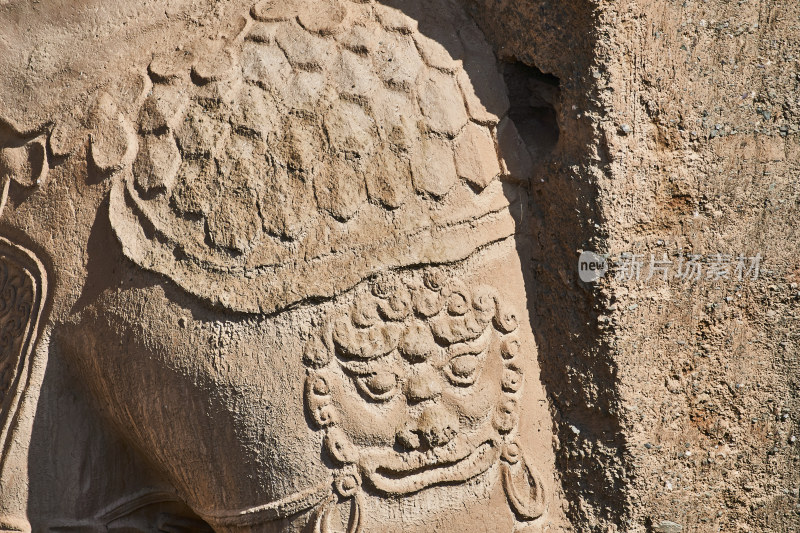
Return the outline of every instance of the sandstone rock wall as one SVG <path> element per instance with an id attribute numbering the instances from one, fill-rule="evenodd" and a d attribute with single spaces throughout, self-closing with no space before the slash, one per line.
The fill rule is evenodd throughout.
<path id="1" fill-rule="evenodd" d="M 601 390 L 608 402 L 594 404 L 585 393 L 550 387 L 560 421 L 560 456 L 572 517 L 586 529 L 604 530 L 608 518 L 624 531 L 659 531 L 663 520 L 681 524 L 685 531 L 792 531 L 798 527 L 797 410 L 798 216 L 798 5 L 790 3 L 763 1 L 605 2 L 557 5 L 546 2 L 473 3 L 500 53 L 560 77 L 562 90 L 561 140 L 553 158 L 555 162 L 533 186 L 548 204 L 564 206 L 556 212 L 544 210 L 537 228 L 543 261 L 532 268 L 547 270 L 557 294 L 537 303 L 565 319 L 547 332 L 564 343 L 542 351 L 543 366 L 563 364 L 576 369 L 584 390 Z M 593 287 L 580 282 L 572 263 L 579 250 L 597 250 L 624 264 L 623 253 L 640 254 L 645 264 L 641 281 L 609 278 Z M 675 275 L 680 255 L 701 255 L 704 269 L 701 280 L 645 278 L 650 254 L 671 261 Z M 734 275 L 738 256 L 751 258 L 761 254 L 759 277 L 740 280 Z M 731 255 L 728 276 L 706 278 L 718 254 Z M 601 431 L 614 425 L 581 426 L 588 414 L 620 421 L 613 437 Z M 578 324 L 566 322 L 565 295 L 584 311 Z M 582 469 L 603 472 L 603 488 L 586 481 Z M 552 242 L 573 245 L 560 255 Z M 602 442 L 609 452 L 593 450 Z"/>
<path id="2" fill-rule="evenodd" d="M 569 530 L 607 532 L 795 531 L 800 528 L 798 353 L 800 156 L 800 6 L 775 0 L 575 0 L 417 0 L 252 2 L 33 3 L 0 2 L 0 206 L 2 303 L 0 344 L 0 531 L 306 531 L 338 514 L 369 531 Z M 577 256 L 586 250 L 605 256 L 612 270 L 597 282 L 581 281 Z"/>

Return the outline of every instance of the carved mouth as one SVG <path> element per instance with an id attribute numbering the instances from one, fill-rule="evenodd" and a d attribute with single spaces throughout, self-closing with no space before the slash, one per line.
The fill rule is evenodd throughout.
<path id="1" fill-rule="evenodd" d="M 493 440 L 487 440 L 469 452 L 466 441 L 460 440 L 438 451 L 401 453 L 393 452 L 379 452 L 363 455 L 360 464 L 363 474 L 378 491 L 389 494 L 409 494 L 433 485 L 462 482 L 474 477 L 488 470 L 498 459 L 499 452 Z"/>

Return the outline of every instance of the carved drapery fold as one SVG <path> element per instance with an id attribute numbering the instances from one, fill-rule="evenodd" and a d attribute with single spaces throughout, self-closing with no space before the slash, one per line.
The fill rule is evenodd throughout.
<path id="1" fill-rule="evenodd" d="M 0 501 L 4 501 L 4 493 L 12 489 L 8 471 L 18 466 L 10 463 L 19 460 L 12 449 L 18 445 L 25 445 L 24 439 L 18 443 L 16 438 L 20 409 L 31 385 L 32 359 L 46 292 L 46 275 L 43 265 L 31 252 L 0 237 L 0 447 Z M 29 527 L 23 518 L 16 516 L 0 516 L 0 530 L 15 531 L 27 531 Z"/>

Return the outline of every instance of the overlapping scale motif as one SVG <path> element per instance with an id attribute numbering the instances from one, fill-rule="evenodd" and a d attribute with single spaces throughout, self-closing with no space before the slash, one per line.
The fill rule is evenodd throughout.
<path id="1" fill-rule="evenodd" d="M 493 54 L 476 25 L 453 3 L 396 2 L 391 5 L 333 0 L 314 2 L 264 0 L 251 8 L 240 34 L 155 57 L 147 70 L 153 86 L 138 115 L 136 159 L 117 178 L 112 195 L 111 222 L 127 256 L 141 266 L 167 276 L 184 289 L 215 305 L 246 312 L 273 312 L 306 299 L 330 297 L 381 269 L 460 260 L 481 246 L 513 234 L 513 221 L 505 212 L 511 200 L 500 179 L 513 172 L 516 180 L 527 179 L 531 171 L 528 154 L 502 153 L 502 145 L 524 150 L 522 142 L 498 142 L 498 125 L 508 121 L 506 91 Z M 502 128 L 505 135 L 517 135 L 513 125 Z"/>

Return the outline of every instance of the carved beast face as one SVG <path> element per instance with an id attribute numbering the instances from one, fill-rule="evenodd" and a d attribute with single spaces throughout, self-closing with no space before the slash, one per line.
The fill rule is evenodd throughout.
<path id="1" fill-rule="evenodd" d="M 350 309 L 331 318 L 325 341 L 312 341 L 306 353 L 306 364 L 311 366 L 307 389 L 308 410 L 319 426 L 326 428 L 326 451 L 338 464 L 355 464 L 376 490 L 388 493 L 410 493 L 438 483 L 466 480 L 488 469 L 497 460 L 500 440 L 515 428 L 516 406 L 513 396 L 522 384 L 522 373 L 511 360 L 517 351 L 517 342 L 511 334 L 517 327 L 516 317 L 503 310 L 496 291 L 483 285 L 470 290 L 456 278 L 445 283 L 441 272 L 433 271 L 405 281 L 397 277 L 383 277 L 358 293 Z"/>

